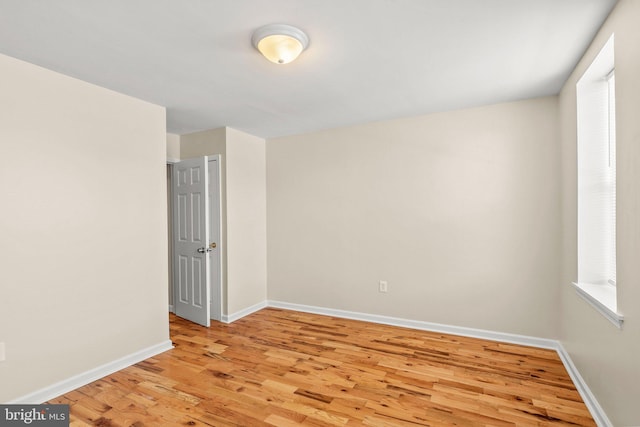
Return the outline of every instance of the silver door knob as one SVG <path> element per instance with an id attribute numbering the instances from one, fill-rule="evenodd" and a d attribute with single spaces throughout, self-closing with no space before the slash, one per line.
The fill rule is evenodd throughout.
<path id="1" fill-rule="evenodd" d="M 212 251 L 212 249 L 211 248 L 207 248 L 203 247 L 204 248 L 198 248 L 197 251 L 199 253 L 203 253 L 201 254 L 207 253 Z"/>

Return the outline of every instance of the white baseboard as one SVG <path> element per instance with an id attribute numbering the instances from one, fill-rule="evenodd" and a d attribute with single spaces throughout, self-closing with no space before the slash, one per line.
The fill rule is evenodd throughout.
<path id="1" fill-rule="evenodd" d="M 613 425 L 584 380 L 567 352 L 560 342 L 558 342 L 557 352 L 571 378 L 598 427 L 613 427 Z"/>
<path id="2" fill-rule="evenodd" d="M 222 322 L 227 323 L 231 323 L 244 317 L 260 310 L 267 307 L 267 301 L 263 301 L 261 302 L 229 315 L 222 315 Z"/>
<path id="3" fill-rule="evenodd" d="M 169 308 L 169 312 L 171 313 L 175 313 L 174 309 L 174 305 L 169 305 L 168 308 Z"/>
<path id="4" fill-rule="evenodd" d="M 90 370 L 23 396 L 7 403 L 12 404 L 40 404 L 47 401 L 76 389 L 118 371 L 173 348 L 172 342 L 169 339 L 160 343 L 141 350 Z"/>
<path id="5" fill-rule="evenodd" d="M 549 349 L 557 349 L 558 342 L 554 340 L 492 331 L 427 322 L 393 317 L 319 307 L 296 304 L 270 300 L 267 305 L 271 307 L 332 316 L 337 317 L 371 322 L 381 324 L 404 327 L 415 329 L 490 340 Z"/>
<path id="6" fill-rule="evenodd" d="M 559 341 L 528 336 L 491 331 L 420 321 L 334 309 L 269 300 L 266 305 L 270 307 L 350 319 L 422 330 L 490 340 L 502 342 L 555 350 L 559 356 L 589 411 L 599 427 L 613 427 L 613 425 L 578 371 L 567 352 Z"/>

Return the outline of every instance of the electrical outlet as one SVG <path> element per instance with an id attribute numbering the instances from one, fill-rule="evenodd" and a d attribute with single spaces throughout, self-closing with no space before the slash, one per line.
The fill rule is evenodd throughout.
<path id="1" fill-rule="evenodd" d="M 380 281 L 379 284 L 379 292 L 383 293 L 387 293 L 388 289 L 388 283 L 385 281 Z"/>
<path id="2" fill-rule="evenodd" d="M 4 361 L 6 357 L 5 348 L 5 344 L 4 342 L 0 342 L 0 362 L 2 362 Z"/>

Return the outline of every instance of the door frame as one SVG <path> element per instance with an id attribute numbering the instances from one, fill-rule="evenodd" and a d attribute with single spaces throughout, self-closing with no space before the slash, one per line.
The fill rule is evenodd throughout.
<path id="1" fill-rule="evenodd" d="M 179 159 L 167 158 L 166 161 L 166 170 L 167 176 L 166 180 L 167 186 L 167 222 L 168 244 L 168 266 L 167 270 L 168 278 L 168 294 L 171 298 L 168 308 L 170 313 L 175 313 L 175 309 L 174 305 L 175 299 L 175 290 L 173 282 L 174 255 L 175 253 L 174 247 L 173 224 L 173 190 L 172 186 L 173 182 L 173 164 L 179 161 Z"/>
<path id="2" fill-rule="evenodd" d="M 209 175 L 209 188 L 217 190 L 212 192 L 213 199 L 209 201 L 210 211 L 210 219 L 214 208 L 218 219 L 217 224 L 211 221 L 209 229 L 211 234 L 215 227 L 218 237 L 217 246 L 217 250 L 211 253 L 210 263 L 214 265 L 215 269 L 210 267 L 210 293 L 211 297 L 210 304 L 210 316 L 211 320 L 222 321 L 222 312 L 223 308 L 222 293 L 223 263 L 222 263 L 224 247 L 223 243 L 222 224 L 222 212 L 221 193 L 222 189 L 221 172 L 221 155 L 208 155 L 208 162 L 217 161 L 217 184 L 212 187 L 212 179 Z M 170 267 L 167 273 L 169 277 L 169 290 L 174 302 L 176 297 L 176 289 L 173 282 L 173 276 L 172 272 L 174 267 L 175 255 L 173 236 L 173 229 L 172 180 L 173 164 L 185 159 L 166 158 L 166 163 L 169 167 L 167 183 L 168 183 L 167 199 L 168 217 L 168 251 Z M 175 308 L 173 303 L 168 305 L 169 312 L 175 313 Z M 213 304 L 217 300 L 219 304 Z M 211 239 L 211 235 L 207 237 Z M 217 274 L 212 272 L 217 271 Z"/>
<path id="3" fill-rule="evenodd" d="M 210 252 L 210 319 L 218 321 L 222 321 L 222 289 L 223 267 L 222 258 L 224 247 L 223 243 L 221 189 L 221 155 L 217 154 L 208 156 L 209 182 L 210 195 L 209 204 L 209 217 L 210 221 L 209 232 L 209 242 L 215 242 L 217 246 L 215 251 Z M 216 162 L 216 168 L 215 175 L 211 173 L 211 162 Z"/>

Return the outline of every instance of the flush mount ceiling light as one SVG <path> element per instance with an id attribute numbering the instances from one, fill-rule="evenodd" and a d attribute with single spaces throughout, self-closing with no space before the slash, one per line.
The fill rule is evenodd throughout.
<path id="1" fill-rule="evenodd" d="M 306 49 L 309 43 L 309 38 L 303 31 L 295 27 L 283 24 L 270 24 L 259 28 L 252 34 L 252 44 L 257 49 L 270 61 L 277 64 L 285 64 L 291 62 L 297 58 L 302 51 Z"/>

